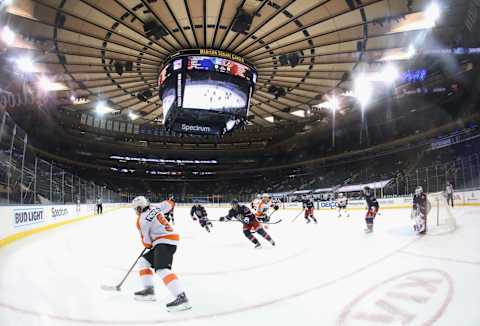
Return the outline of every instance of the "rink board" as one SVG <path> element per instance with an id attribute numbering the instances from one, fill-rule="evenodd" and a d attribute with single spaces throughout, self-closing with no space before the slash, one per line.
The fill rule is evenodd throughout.
<path id="1" fill-rule="evenodd" d="M 60 226 L 93 217 L 95 214 L 96 205 L 90 204 L 85 204 L 78 207 L 75 205 L 36 205 L 14 206 L 6 206 L 0 207 L 0 247 L 19 239 Z M 103 205 L 103 212 L 105 213 L 121 207 L 122 204 L 109 203 Z"/>
<path id="2" fill-rule="evenodd" d="M 94 216 L 95 205 L 91 204 L 84 204 L 78 209 L 76 205 L 48 205 L 26 206 L 8 206 L 0 207 L 0 247 L 19 239 L 60 226 L 93 217 Z M 455 206 L 480 206 L 480 190 L 460 192 L 454 194 Z M 398 197 L 378 199 L 381 209 L 410 209 L 412 204 L 412 197 Z M 348 204 L 348 210 L 365 210 L 365 200 L 350 200 Z M 335 202 L 330 202 L 316 202 L 316 211 L 326 211 L 335 209 Z M 302 210 L 302 202 L 294 202 L 292 203 L 281 203 L 281 210 Z M 205 204 L 204 206 L 208 208 L 229 208 L 229 204 L 221 203 L 217 204 Z M 119 208 L 124 204 L 104 204 L 104 212 Z M 178 204 L 179 207 L 190 207 L 192 204 Z"/>

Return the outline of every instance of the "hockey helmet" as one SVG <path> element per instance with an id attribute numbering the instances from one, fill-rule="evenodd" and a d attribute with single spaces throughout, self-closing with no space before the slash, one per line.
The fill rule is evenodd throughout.
<path id="1" fill-rule="evenodd" d="M 133 199 L 132 204 L 134 209 L 137 210 L 143 211 L 146 208 L 150 206 L 150 202 L 149 201 L 146 197 L 142 196 L 138 196 Z"/>
<path id="2" fill-rule="evenodd" d="M 231 204 L 232 208 L 234 208 L 238 206 L 239 206 L 239 201 L 237 199 L 233 199 L 230 204 Z"/>
<path id="3" fill-rule="evenodd" d="M 365 186 L 363 189 L 363 193 L 366 194 L 370 194 L 371 190 L 372 189 L 368 186 Z"/>
<path id="4" fill-rule="evenodd" d="M 268 198 L 266 199 L 270 198 L 270 195 L 267 193 L 263 193 L 262 196 L 263 199 Z"/>
<path id="5" fill-rule="evenodd" d="M 423 188 L 422 186 L 418 186 L 415 190 L 415 194 L 418 195 L 422 194 L 423 192 Z"/>

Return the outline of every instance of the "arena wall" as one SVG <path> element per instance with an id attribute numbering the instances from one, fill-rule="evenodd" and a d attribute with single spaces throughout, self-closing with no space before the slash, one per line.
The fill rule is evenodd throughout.
<path id="1" fill-rule="evenodd" d="M 95 211 L 96 205 L 90 204 L 85 204 L 78 207 L 75 205 L 35 205 L 13 206 L 0 206 L 0 247 L 12 242 L 18 239 L 56 227 L 86 219 L 95 216 Z M 103 213 L 117 209 L 123 204 L 107 203 L 103 203 Z"/>
<path id="2" fill-rule="evenodd" d="M 4 246 L 16 240 L 63 225 L 91 218 L 95 216 L 95 205 L 91 204 L 86 204 L 79 207 L 75 205 L 47 205 L 5 206 L 0 206 L 0 247 Z M 456 206 L 480 206 L 480 190 L 456 192 L 454 198 Z M 410 209 L 412 204 L 412 197 L 379 198 L 381 209 Z M 349 200 L 348 210 L 365 210 L 365 200 Z M 334 201 L 328 201 L 324 202 L 315 202 L 318 211 L 332 210 L 336 207 Z M 281 203 L 281 210 L 294 210 L 298 211 L 302 209 L 302 203 L 298 202 L 291 203 Z M 102 206 L 105 213 L 125 206 L 125 204 L 115 203 L 107 203 Z M 217 204 L 206 204 L 205 207 L 210 208 L 229 208 L 229 204 L 225 203 Z M 192 204 L 178 204 L 179 207 L 191 207 Z"/>

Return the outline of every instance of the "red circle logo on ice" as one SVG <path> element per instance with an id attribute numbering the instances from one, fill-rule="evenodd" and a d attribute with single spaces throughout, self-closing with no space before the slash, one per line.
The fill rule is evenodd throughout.
<path id="1" fill-rule="evenodd" d="M 447 273 L 434 269 L 423 269 L 409 272 L 393 277 L 368 289 L 355 298 L 342 312 L 337 321 L 337 325 L 347 326 L 352 325 L 420 325 L 424 326 L 433 325 L 443 314 L 451 300 L 453 293 L 453 281 Z"/>

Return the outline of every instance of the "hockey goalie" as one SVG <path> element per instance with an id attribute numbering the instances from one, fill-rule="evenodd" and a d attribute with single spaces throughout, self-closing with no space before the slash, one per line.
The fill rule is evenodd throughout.
<path id="1" fill-rule="evenodd" d="M 424 193 L 423 188 L 420 186 L 416 188 L 415 193 L 413 199 L 413 203 L 411 215 L 412 220 L 414 220 L 414 231 L 421 235 L 426 234 L 427 230 L 427 217 L 429 212 L 431 208 L 431 205 L 427 197 L 427 193 Z"/>

